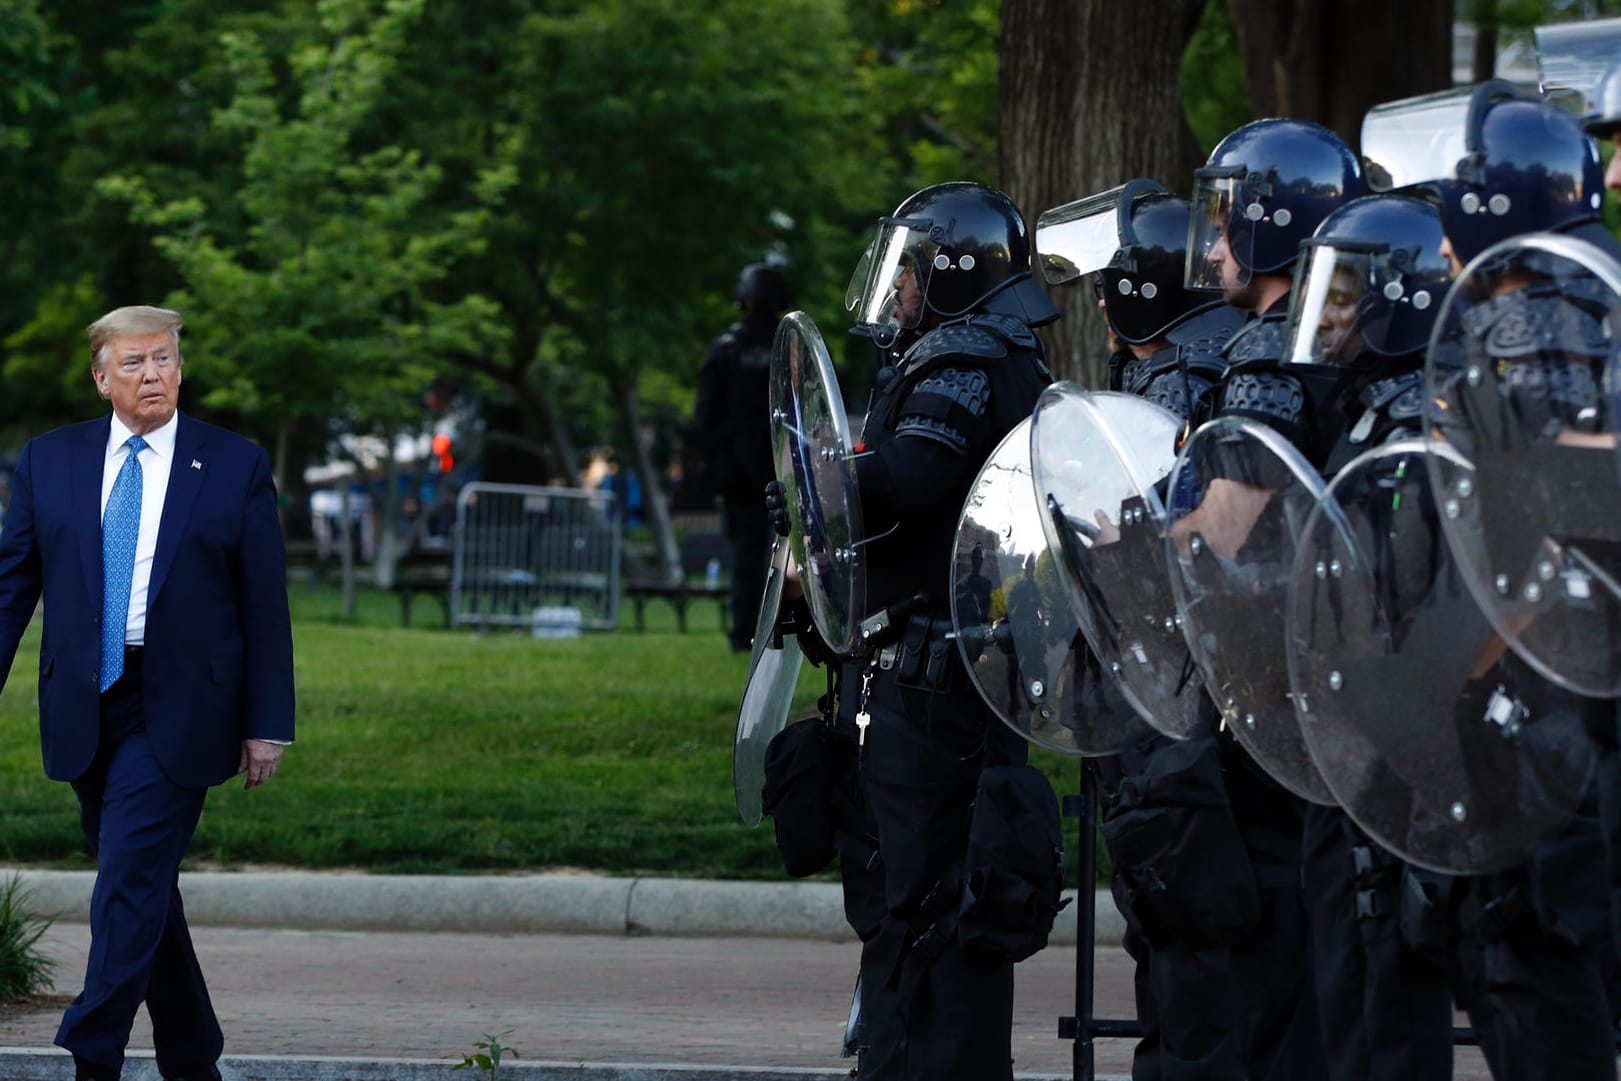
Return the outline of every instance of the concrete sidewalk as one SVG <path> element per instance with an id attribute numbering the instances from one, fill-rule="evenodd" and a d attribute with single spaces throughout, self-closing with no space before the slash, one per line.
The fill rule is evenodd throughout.
<path id="1" fill-rule="evenodd" d="M 199 927 L 193 934 L 234 1063 L 243 1076 L 288 1081 L 293 1077 L 477 1080 L 479 1074 L 448 1072 L 484 1033 L 513 1032 L 501 1041 L 518 1049 L 527 1077 L 623 1078 L 624 1064 L 692 1079 L 726 1076 L 742 1081 L 771 1081 L 786 1071 L 811 1071 L 810 1078 L 843 1077 L 854 1063 L 838 1055 L 858 962 L 856 944 L 782 938 L 267 930 Z M 1053 947 L 1020 967 L 1014 1040 L 1020 1076 L 1069 1077 L 1072 1045 L 1057 1038 L 1057 1016 L 1073 1012 L 1075 952 Z M 59 924 L 48 933 L 46 948 L 58 961 L 57 988 L 64 996 L 78 990 L 89 933 L 83 924 Z M 0 1019 L 0 1048 L 50 1048 L 62 1006 L 47 1009 Z M 0 1077 L 71 1078 L 71 1062 L 60 1052 L 29 1055 L 0 1051 Z M 1124 1010 L 1121 993 L 1128 985 L 1120 950 L 1104 949 L 1100 1010 Z M 143 1012 L 132 1039 L 131 1049 L 151 1049 L 150 1027 Z M 1124 1073 L 1124 1046 L 1101 1056 L 1107 1073 Z M 316 1063 L 321 1056 L 341 1056 L 348 1062 Z"/>
<path id="2" fill-rule="evenodd" d="M 831 884 L 700 882 L 565 875 L 445 878 L 261 872 L 183 875 L 182 885 L 196 943 L 226 1035 L 228 1060 L 238 1077 L 271 1081 L 480 1081 L 482 1074 L 449 1071 L 484 1033 L 502 1033 L 522 1057 L 502 1075 L 539 1081 L 827 1081 L 846 1076 L 854 1061 L 838 1057 L 859 955 Z M 1057 1037 L 1059 1017 L 1075 1013 L 1074 905 L 1066 910 L 1067 939 L 1017 967 L 1015 1070 L 1024 1078 L 1069 1078 L 1073 1045 Z M 38 909 L 65 913 L 45 939 L 62 996 L 77 992 L 90 936 L 82 920 L 91 876 L 85 873 L 26 872 Z M 62 1004 L 0 1018 L 0 1079 L 71 1079 L 71 1061 L 51 1048 Z M 1097 1016 L 1132 1018 L 1131 962 L 1116 945 L 1095 946 Z M 1098 1041 L 1097 1075 L 1116 1079 L 1129 1073 L 1131 1041 Z M 144 1013 L 133 1036 L 128 1078 L 157 1081 Z M 1457 1081 L 1486 1081 L 1477 1051 L 1459 1052 Z M 1100 903 L 1100 927 L 1119 917 Z"/>

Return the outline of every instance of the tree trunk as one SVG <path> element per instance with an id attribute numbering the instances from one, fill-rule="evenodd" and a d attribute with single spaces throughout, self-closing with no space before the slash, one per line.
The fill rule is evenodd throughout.
<path id="1" fill-rule="evenodd" d="M 1251 113 L 1254 117 L 1287 116 L 1315 121 L 1337 132 L 1355 149 L 1359 143 L 1362 118 L 1372 105 L 1451 86 L 1453 1 L 1367 0 L 1357 4 L 1326 4 L 1316 0 L 1227 0 L 1244 71 Z"/>
<path id="2" fill-rule="evenodd" d="M 615 393 L 625 440 L 641 483 L 643 511 L 652 530 L 662 569 L 666 577 L 675 582 L 681 577 L 680 556 L 666 500 L 646 442 L 641 435 L 642 425 L 639 413 L 639 402 L 634 382 L 630 379 L 614 380 Z"/>
<path id="3" fill-rule="evenodd" d="M 1469 0 L 1466 13 L 1475 28 L 1475 36 L 1472 59 L 1472 82 L 1482 82 L 1495 77 L 1499 32 L 1498 0 Z"/>
<path id="4" fill-rule="evenodd" d="M 400 493 L 400 469 L 395 454 L 395 442 L 398 434 L 389 430 L 384 436 L 387 449 L 383 474 L 383 484 L 374 501 L 377 509 L 378 521 L 372 565 L 373 584 L 384 590 L 391 588 L 397 564 L 404 553 L 400 527 L 402 497 Z"/>
<path id="5" fill-rule="evenodd" d="M 1041 211 L 1146 175 L 1182 195 L 1187 193 L 1199 151 L 1183 116 L 1179 86 L 1180 60 L 1203 10 L 1204 0 L 1158 0 L 1152 3 L 1122 3 L 1117 0 L 1003 0 L 1000 39 L 999 166 L 1001 186 L 1025 212 L 1032 230 Z M 1050 290 L 1066 317 L 1044 332 L 1055 375 L 1100 387 L 1106 367 L 1103 322 L 1090 289 L 1077 284 Z"/>

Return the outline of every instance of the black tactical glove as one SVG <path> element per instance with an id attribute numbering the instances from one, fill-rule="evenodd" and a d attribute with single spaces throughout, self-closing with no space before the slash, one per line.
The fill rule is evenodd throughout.
<path id="1" fill-rule="evenodd" d="M 802 654 L 812 664 L 821 668 L 839 660 L 819 633 L 811 616 L 808 604 L 803 597 L 782 600 L 775 631 L 778 637 L 791 634 L 796 635 Z"/>
<path id="2" fill-rule="evenodd" d="M 786 489 L 780 481 L 774 479 L 765 486 L 765 506 L 774 530 L 778 535 L 786 537 L 790 534 L 791 526 L 788 510 Z"/>

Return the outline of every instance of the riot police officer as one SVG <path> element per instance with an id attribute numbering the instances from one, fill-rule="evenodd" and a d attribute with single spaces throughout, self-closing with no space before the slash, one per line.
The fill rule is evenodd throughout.
<path id="1" fill-rule="evenodd" d="M 1609 925 L 1604 856 L 1595 793 L 1588 793 L 1571 824 L 1538 845 L 1525 865 L 1508 872 L 1459 878 L 1459 1000 L 1468 1011 L 1494 1076 L 1501 1078 L 1615 1078 L 1616 1065 L 1613 1034 L 1615 953 Z M 1509 84 L 1493 80 L 1458 97 L 1451 119 L 1432 102 L 1383 105 L 1364 122 L 1364 144 L 1372 171 L 1405 184 L 1422 184 L 1437 194 L 1447 254 L 1458 268 L 1504 240 L 1529 232 L 1552 231 L 1580 237 L 1616 257 L 1621 250 L 1599 220 L 1603 184 L 1597 148 L 1575 120 L 1543 101 L 1528 97 Z M 1569 321 L 1596 318 L 1559 295 L 1520 291 L 1484 299 L 1470 313 L 1470 334 L 1490 349 L 1500 342 L 1510 349 L 1498 358 L 1510 393 L 1547 397 L 1569 416 L 1599 407 L 1597 375 L 1569 359 L 1569 344 L 1597 338 L 1570 325 Z M 1607 754 L 1613 764 L 1614 732 L 1609 704 L 1571 694 L 1541 679 L 1510 654 L 1497 662 L 1504 690 L 1531 712 L 1576 711 L 1594 738 L 1610 742 Z M 1414 115 L 1426 110 L 1429 124 L 1448 123 L 1459 129 L 1448 139 L 1411 140 Z M 1403 135 L 1386 141 L 1376 118 Z M 1457 134 L 1462 134 L 1463 156 L 1454 149 Z"/>
<path id="2" fill-rule="evenodd" d="M 789 283 L 779 268 L 759 261 L 743 267 L 736 285 L 736 303 L 743 316 L 712 342 L 698 376 L 695 419 L 709 481 L 723 499 L 725 531 L 733 549 L 730 642 L 734 651 L 748 650 L 755 625 L 769 557 L 771 527 L 759 504 L 760 492 L 772 478 L 768 398 L 771 349 L 778 320 L 793 300 Z"/>
<path id="3" fill-rule="evenodd" d="M 1221 384 L 1209 399 L 1216 415 L 1247 417 L 1276 429 L 1298 447 L 1309 448 L 1324 395 L 1307 373 L 1284 370 L 1283 351 L 1293 273 L 1301 244 L 1331 212 L 1363 193 L 1362 170 L 1344 142 L 1325 127 L 1294 119 L 1266 119 L 1242 126 L 1217 144 L 1206 166 L 1196 171 L 1186 281 L 1190 288 L 1219 289 L 1225 302 L 1250 314 L 1250 319 L 1222 350 L 1227 366 Z M 1305 803 L 1267 775 L 1229 735 L 1222 740 L 1229 796 L 1244 837 L 1261 896 L 1262 916 L 1254 937 L 1234 947 L 1233 984 L 1256 1004 L 1245 1036 L 1252 1060 L 1269 1063 L 1271 1077 L 1321 1076 L 1325 1072 L 1312 991 L 1307 913 L 1301 882 Z M 1182 520 L 1195 527 L 1197 509 Z"/>
<path id="4" fill-rule="evenodd" d="M 1444 1081 L 1452 1071 L 1452 992 L 1445 959 L 1448 943 L 1444 910 L 1451 882 L 1444 876 L 1410 868 L 1367 836 L 1340 808 L 1313 804 L 1306 809 L 1304 878 L 1310 912 L 1314 981 L 1329 1078 L 1335 1081 Z M 1334 431 L 1321 433 L 1326 457 L 1316 463 L 1327 480 L 1359 453 L 1421 431 L 1423 354 L 1450 280 L 1439 216 L 1434 206 L 1406 196 L 1376 195 L 1354 200 L 1328 216 L 1302 248 L 1298 295 L 1286 332 L 1284 356 L 1289 365 L 1315 368 L 1331 389 L 1329 407 L 1318 414 L 1338 420 Z"/>
<path id="5" fill-rule="evenodd" d="M 869 610 L 911 613 L 878 649 L 841 664 L 837 725 L 859 733 L 862 788 L 876 832 L 878 855 L 863 866 L 843 862 L 847 914 L 862 940 L 860 1078 L 1008 1079 L 1011 1075 L 1012 961 L 996 951 L 970 946 L 963 877 L 977 783 L 985 766 L 1022 760 L 1026 747 L 993 717 L 967 678 L 950 633 L 951 568 L 958 514 L 981 465 L 1005 434 L 1028 415 L 1050 378 L 1033 327 L 1057 318 L 1057 311 L 1031 278 L 1029 240 L 1021 213 L 1003 194 L 976 184 L 955 182 L 922 189 L 885 217 L 852 282 L 849 298 L 857 326 L 884 349 L 910 332 L 919 335 L 897 362 L 881 370 L 857 457 Z"/>
<path id="6" fill-rule="evenodd" d="M 1211 897 L 1168 897 L 1155 885 L 1175 881 L 1220 899 L 1254 892 L 1230 807 L 1218 796 L 1224 787 L 1212 711 L 1206 709 L 1198 729 L 1185 741 L 1159 736 L 1122 753 L 1092 760 L 1103 793 L 1103 838 L 1113 861 L 1113 893 L 1128 923 L 1123 945 L 1134 960 L 1137 1017 L 1145 1032 L 1133 1055 L 1134 1081 L 1239 1081 L 1249 1075 L 1238 1039 L 1240 1008 L 1228 995 L 1231 963 L 1229 930 L 1197 918 L 1214 910 Z M 1106 320 L 1110 352 L 1110 388 L 1142 396 L 1190 422 L 1226 368 L 1220 352 L 1244 318 L 1209 293 L 1189 290 L 1183 284 L 1191 206 L 1149 179 L 1138 180 L 1045 212 L 1037 225 L 1037 250 L 1047 281 L 1056 284 L 1092 276 Z M 1191 883 L 1166 867 L 1194 848 L 1206 852 L 1209 867 L 1224 867 L 1233 880 L 1213 876 Z M 1237 848 L 1224 856 L 1208 850 L 1225 839 Z M 1203 696 L 1196 680 L 1183 693 Z"/>

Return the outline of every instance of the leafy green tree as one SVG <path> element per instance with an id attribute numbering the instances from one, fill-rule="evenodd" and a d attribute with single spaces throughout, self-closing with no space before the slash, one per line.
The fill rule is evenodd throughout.
<path id="1" fill-rule="evenodd" d="M 245 31 L 224 33 L 220 45 L 234 80 L 234 97 L 210 121 L 240 162 L 242 181 L 224 215 L 197 196 L 168 200 L 142 172 L 118 172 L 100 181 L 100 193 L 128 204 L 132 219 L 152 231 L 154 247 L 175 267 L 182 284 L 167 300 L 188 315 L 188 370 L 208 385 L 205 405 L 233 411 L 250 430 L 278 446 L 277 472 L 286 473 L 286 436 L 299 421 L 332 424 L 335 434 L 380 436 L 390 448 L 396 436 L 423 427 L 423 397 L 446 357 L 503 337 L 493 302 L 447 285 L 454 268 L 483 254 L 488 207 L 498 204 L 511 180 L 495 168 L 477 175 L 467 207 L 450 211 L 435 204 L 441 172 L 421 151 L 392 145 L 367 147 L 360 141 L 412 23 L 421 13 L 421 0 L 318 0 L 302 34 L 274 56 L 261 35 Z M 379 562 L 384 583 L 393 565 L 396 484 L 383 487 L 384 524 Z M 382 467 L 392 471 L 393 455 L 384 453 Z"/>

